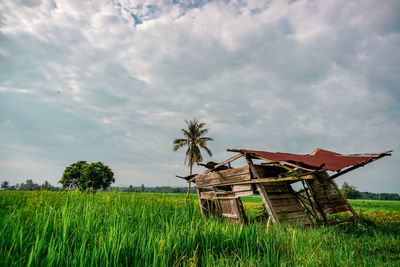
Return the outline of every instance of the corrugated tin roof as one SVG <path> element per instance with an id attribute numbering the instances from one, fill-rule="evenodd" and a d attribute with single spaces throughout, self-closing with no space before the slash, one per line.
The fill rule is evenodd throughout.
<path id="1" fill-rule="evenodd" d="M 253 154 L 260 157 L 273 161 L 282 163 L 283 162 L 287 162 L 300 164 L 332 171 L 338 171 L 344 168 L 358 164 L 376 157 L 379 154 L 365 155 L 344 155 L 326 150 L 317 148 L 313 153 L 304 155 L 276 152 L 257 151 L 253 150 L 248 150 L 240 149 L 245 154 Z"/>

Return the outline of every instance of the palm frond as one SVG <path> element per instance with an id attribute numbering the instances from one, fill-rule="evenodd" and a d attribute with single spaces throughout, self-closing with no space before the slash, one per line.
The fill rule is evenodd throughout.
<path id="1" fill-rule="evenodd" d="M 206 149 L 206 151 L 210 157 L 212 157 L 212 153 L 210 149 L 206 146 L 201 146 L 205 151 Z"/>
<path id="2" fill-rule="evenodd" d="M 184 164 L 186 164 L 187 160 L 188 158 L 189 160 L 190 162 L 191 157 L 191 151 L 190 146 L 186 151 L 185 155 Z M 190 164 L 190 163 L 189 161 L 189 166 Z"/>
<path id="3" fill-rule="evenodd" d="M 207 134 L 209 129 L 207 128 L 208 129 L 203 129 L 199 131 L 199 135 L 202 136 L 205 134 Z"/>
<path id="4" fill-rule="evenodd" d="M 190 133 L 185 129 L 182 128 L 181 131 L 185 137 L 189 138 L 190 137 Z"/>
<path id="5" fill-rule="evenodd" d="M 205 142 L 209 141 L 213 141 L 214 139 L 210 137 L 202 137 L 197 140 L 204 140 Z"/>
<path id="6" fill-rule="evenodd" d="M 188 142 L 187 139 L 175 139 L 173 142 L 173 151 L 177 151 L 180 148 L 186 146 Z"/>

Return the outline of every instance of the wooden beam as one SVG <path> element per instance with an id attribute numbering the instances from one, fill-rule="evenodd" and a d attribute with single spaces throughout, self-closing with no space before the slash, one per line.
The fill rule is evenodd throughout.
<path id="1" fill-rule="evenodd" d="M 201 189 L 197 189 L 198 201 L 199 206 L 201 215 L 203 217 L 205 216 L 204 211 L 203 202 L 204 204 L 204 199 L 201 198 Z"/>
<path id="2" fill-rule="evenodd" d="M 242 153 L 243 155 L 243 152 L 239 149 L 227 149 L 228 152 Z"/>
<path id="3" fill-rule="evenodd" d="M 263 178 L 253 179 L 246 181 L 227 182 L 218 184 L 216 183 L 212 185 L 214 186 L 227 185 L 238 185 L 247 184 L 266 183 L 274 183 L 288 181 L 293 181 L 293 182 L 297 181 L 315 179 L 315 175 L 304 175 L 306 176 L 294 177 L 287 177 L 281 178 L 277 177 Z M 195 186 L 195 188 L 200 188 L 208 186 L 208 185 L 204 186 Z"/>
<path id="4" fill-rule="evenodd" d="M 312 172 L 316 171 L 315 169 L 311 169 L 300 166 L 296 164 L 291 163 L 284 161 L 280 162 L 280 163 L 296 168 Z M 277 162 L 263 157 L 261 157 L 261 156 L 250 153 L 250 154 L 253 158 L 257 158 L 265 161 L 271 163 Z M 244 153 L 239 149 L 227 149 L 227 151 L 231 152 L 235 152 Z M 276 166 L 278 166 L 286 169 L 290 171 L 293 171 L 293 169 L 283 165 L 280 164 Z"/>
<path id="5" fill-rule="evenodd" d="M 209 169 L 202 173 L 203 174 L 205 174 L 211 172 L 219 167 L 231 162 L 243 156 L 243 154 L 238 154 L 234 156 L 220 163 L 219 163 L 216 165 L 211 169 Z M 190 182 L 194 180 L 196 178 L 194 177 L 189 180 Z"/>
<path id="6" fill-rule="evenodd" d="M 188 183 L 189 181 L 189 180 L 197 175 L 198 174 L 192 174 L 194 175 L 190 175 L 185 177 L 177 175 L 174 175 L 178 178 L 180 178 L 186 180 Z"/>
<path id="7" fill-rule="evenodd" d="M 277 215 L 267 194 L 263 185 L 259 183 L 256 184 L 256 185 L 259 192 L 262 198 L 264 204 L 271 218 L 272 222 L 277 223 L 279 223 L 279 219 Z M 259 179 L 259 177 L 255 167 L 250 157 L 246 156 L 246 160 L 255 179 Z"/>
<path id="8" fill-rule="evenodd" d="M 278 166 L 286 169 L 290 171 L 294 171 L 293 170 L 292 168 L 296 168 L 303 170 L 310 171 L 308 172 L 313 172 L 317 171 L 315 169 L 311 169 L 300 166 L 296 164 L 287 162 L 285 161 L 281 161 L 279 165 L 276 166 Z M 251 155 L 254 157 L 271 163 L 276 162 L 271 160 L 270 160 L 266 158 L 256 155 Z M 293 167 L 291 168 L 287 167 L 288 166 Z M 287 166 L 285 166 L 286 164 Z M 282 165 L 283 164 L 285 165 Z"/>
<path id="9" fill-rule="evenodd" d="M 308 191 L 308 187 L 307 189 L 305 183 L 303 180 L 301 181 L 306 194 L 307 198 L 309 202 L 315 218 L 318 222 L 318 219 L 317 214 L 314 208 L 315 205 L 313 205 L 311 198 Z M 300 192 L 298 195 L 298 196 L 301 196 Z M 298 198 L 301 199 L 300 197 Z"/>
<path id="10" fill-rule="evenodd" d="M 313 191 L 309 183 L 307 182 L 309 181 L 306 181 L 307 187 L 313 197 L 314 201 L 318 211 L 321 215 L 325 223 L 327 223 L 327 219 L 326 215 L 316 199 L 315 193 Z"/>

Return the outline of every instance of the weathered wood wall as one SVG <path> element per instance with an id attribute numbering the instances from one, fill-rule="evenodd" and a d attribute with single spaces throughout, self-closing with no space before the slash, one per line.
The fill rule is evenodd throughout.
<path id="1" fill-rule="evenodd" d="M 244 167 L 235 168 L 224 170 L 200 174 L 195 178 L 196 187 L 198 188 L 201 187 L 214 186 L 218 185 L 229 184 L 236 182 L 247 181 L 251 179 L 250 177 L 249 166 L 242 166 Z"/>
<path id="2" fill-rule="evenodd" d="M 198 189 L 199 203 L 203 215 L 217 212 L 220 215 L 236 223 L 246 222 L 246 218 L 240 196 L 254 195 L 256 188 L 263 200 L 265 206 L 273 222 L 284 223 L 290 223 L 308 225 L 313 224 L 309 213 L 310 211 L 314 217 L 316 208 L 326 221 L 326 214 L 331 214 L 346 211 L 350 214 L 356 216 L 355 212 L 341 193 L 337 186 L 325 171 L 316 175 L 312 174 L 306 176 L 277 178 L 279 174 L 287 173 L 285 169 L 276 166 L 254 165 L 251 160 L 247 158 L 248 166 L 204 173 L 200 174 L 195 177 L 196 188 Z M 311 202 L 307 204 L 312 205 L 311 211 L 303 205 L 309 200 L 295 192 L 290 184 L 296 180 L 305 180 L 315 203 Z M 212 198 L 214 202 L 207 200 Z M 219 192 L 224 189 L 226 192 Z M 205 189 L 207 187 L 213 190 Z"/>
<path id="3" fill-rule="evenodd" d="M 347 211 L 351 215 L 357 216 L 356 215 L 352 208 L 339 189 L 333 180 L 329 176 L 326 172 L 324 172 L 317 175 L 317 179 L 313 180 L 308 180 L 307 183 L 313 196 L 314 200 L 318 206 L 322 209 L 323 213 L 328 214 L 332 214 Z"/>
<path id="4" fill-rule="evenodd" d="M 284 224 L 289 223 L 299 224 L 303 224 L 307 225 L 312 224 L 312 222 L 307 211 L 301 204 L 296 194 L 290 185 L 286 181 L 281 183 L 267 184 L 262 184 L 263 187 L 270 204 L 270 209 L 273 209 L 279 222 Z M 271 213 L 270 216 L 274 216 Z"/>

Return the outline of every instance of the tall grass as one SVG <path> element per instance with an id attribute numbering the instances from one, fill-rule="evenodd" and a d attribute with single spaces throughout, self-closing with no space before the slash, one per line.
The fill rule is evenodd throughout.
<path id="1" fill-rule="evenodd" d="M 75 192 L 0 192 L 0 266 L 156 266 L 289 266 L 352 266 L 356 265 L 369 266 L 391 266 L 400 265 L 400 223 L 395 221 L 382 224 L 369 218 L 363 218 L 359 223 L 331 226 L 302 228 L 274 226 L 267 227 L 265 223 L 254 222 L 244 226 L 236 226 L 215 218 L 201 219 L 195 197 L 187 201 L 182 195 L 166 194 L 142 194 L 113 192 L 90 194 Z M 247 203 L 256 202 L 255 198 Z"/>

